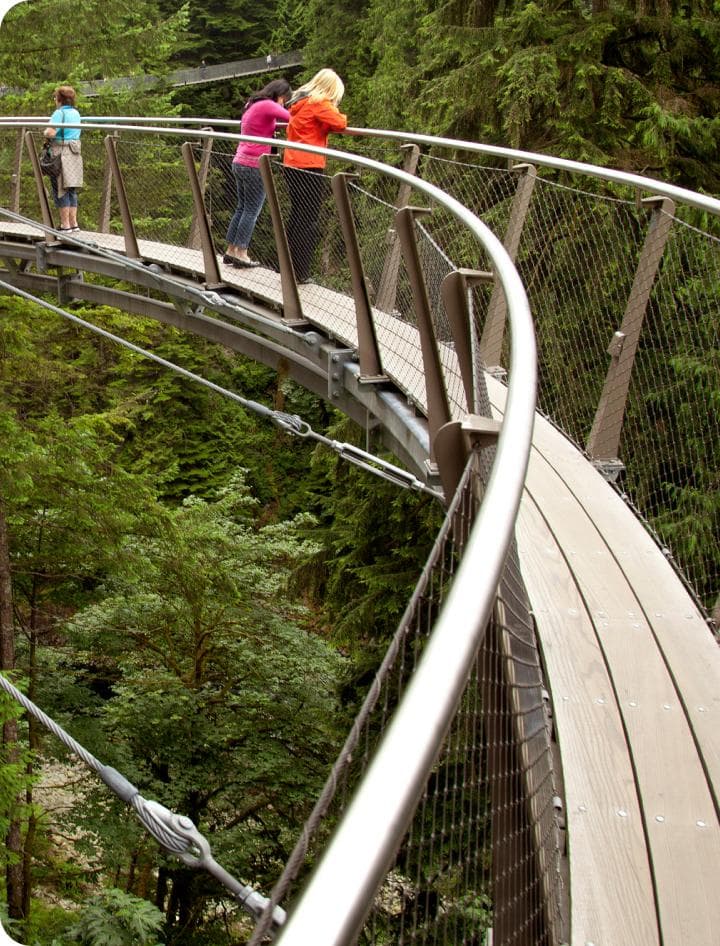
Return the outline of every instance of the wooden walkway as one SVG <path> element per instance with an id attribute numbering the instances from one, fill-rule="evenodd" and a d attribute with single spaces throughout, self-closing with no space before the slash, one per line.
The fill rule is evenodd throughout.
<path id="1" fill-rule="evenodd" d="M 632 512 L 581 453 L 539 414 L 517 529 L 520 563 L 534 613 L 549 689 L 565 784 L 567 841 L 570 866 L 571 944 L 590 946 L 720 946 L 720 897 L 717 893 L 720 870 L 720 650 L 702 616 L 664 555 Z M 386 314 L 378 314 L 378 332 L 387 374 L 419 405 L 426 403 L 417 330 Z M 313 323 L 351 348 L 357 344 L 352 300 L 320 286 L 300 286 L 304 314 Z M 229 285 L 278 307 L 282 304 L 278 274 L 262 269 L 243 271 L 223 266 L 222 275 Z M 140 240 L 142 256 L 187 272 L 203 272 L 200 253 Z M 506 390 L 497 380 L 487 379 L 495 415 L 501 416 Z M 458 383 L 454 354 L 447 348 L 442 353 L 452 393 Z M 94 243 L 122 252 L 121 237 L 86 233 Z M 18 229 L 0 221 L 0 229 L 9 235 Z"/>

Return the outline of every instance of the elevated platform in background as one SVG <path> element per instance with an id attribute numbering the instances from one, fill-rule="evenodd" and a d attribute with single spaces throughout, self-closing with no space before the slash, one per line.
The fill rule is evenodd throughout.
<path id="1" fill-rule="evenodd" d="M 716 946 L 720 941 L 720 899 L 717 895 L 717 874 L 720 863 L 720 650 L 703 617 L 664 555 L 620 496 L 566 438 L 538 414 L 517 533 L 520 562 L 534 614 L 547 677 L 552 682 L 554 727 L 561 751 L 566 798 L 565 816 L 570 863 L 571 943 L 581 946 Z M 257 346 L 273 345 L 270 321 L 284 332 L 279 274 L 266 269 L 243 270 L 221 267 L 222 285 L 249 301 L 242 320 L 250 326 L 255 305 L 260 333 L 247 337 L 247 353 L 254 357 Z M 417 330 L 386 313 L 377 313 L 378 334 L 387 372 L 409 403 L 423 406 L 425 395 Z M 351 350 L 357 343 L 352 299 L 316 285 L 299 287 L 304 314 L 311 326 Z M 140 240 L 142 259 L 196 280 L 203 270 L 201 253 Z M 33 259 L 41 231 L 0 222 L 0 255 Z M 77 237 L 120 254 L 124 252 L 122 237 L 85 232 Z M 494 412 L 501 418 L 506 388 L 490 376 L 487 381 Z M 442 350 L 450 394 L 460 382 L 452 350 Z M 350 359 L 341 364 L 345 391 L 352 391 L 357 378 Z M 203 334 L 198 314 L 184 321 L 185 328 Z"/>

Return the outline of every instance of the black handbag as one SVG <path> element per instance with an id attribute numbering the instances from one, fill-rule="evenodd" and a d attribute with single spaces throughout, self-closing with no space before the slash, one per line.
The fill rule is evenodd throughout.
<path id="1" fill-rule="evenodd" d="M 51 178 L 56 178 L 60 175 L 62 166 L 60 153 L 53 153 L 51 143 L 46 141 L 42 149 L 39 160 L 41 172 Z"/>
<path id="2" fill-rule="evenodd" d="M 39 160 L 41 172 L 50 178 L 56 178 L 60 175 L 62 170 L 61 153 L 53 153 L 51 141 L 46 140 L 42 149 Z M 62 124 L 64 124 L 64 110 L 62 116 Z M 64 128 L 63 131 L 63 138 L 60 140 L 64 143 Z M 57 141 L 57 134 L 54 139 Z"/>

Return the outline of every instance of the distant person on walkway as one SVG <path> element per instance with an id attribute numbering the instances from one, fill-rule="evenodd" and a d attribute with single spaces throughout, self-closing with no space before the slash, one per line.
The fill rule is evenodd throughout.
<path id="1" fill-rule="evenodd" d="M 55 205 L 59 210 L 61 231 L 79 231 L 77 218 L 78 206 L 78 189 L 83 187 L 83 164 L 80 139 L 81 133 L 80 128 L 64 127 L 70 124 L 80 124 L 80 114 L 75 105 L 76 91 L 70 85 L 61 85 L 54 91 L 54 98 L 56 109 L 49 118 L 50 125 L 44 130 L 44 136 L 52 141 L 52 152 L 61 155 L 61 174 L 56 178 L 50 178 Z"/>
<path id="2" fill-rule="evenodd" d="M 227 249 L 222 262 L 239 267 L 253 267 L 260 264 L 248 257 L 248 247 L 256 222 L 265 199 L 265 192 L 259 168 L 260 155 L 271 152 L 270 146 L 241 141 L 237 148 L 232 167 L 237 193 L 237 206 L 227 232 Z M 272 139 L 278 121 L 288 121 L 291 115 L 283 106 L 291 94 L 291 87 L 285 79 L 275 79 L 249 97 L 242 115 L 241 134 Z"/>
<path id="3" fill-rule="evenodd" d="M 290 198 L 291 207 L 287 230 L 288 242 L 296 278 L 301 283 L 309 281 L 311 263 L 319 238 L 318 223 L 321 205 L 327 193 L 327 181 L 322 172 L 326 162 L 325 156 L 288 147 L 284 149 L 283 162 Z M 335 72 L 327 68 L 319 71 L 311 80 L 295 92 L 290 104 L 290 120 L 287 131 L 287 141 L 327 147 L 329 133 L 344 130 L 347 126 L 347 117 L 337 109 L 344 93 L 344 84 Z"/>

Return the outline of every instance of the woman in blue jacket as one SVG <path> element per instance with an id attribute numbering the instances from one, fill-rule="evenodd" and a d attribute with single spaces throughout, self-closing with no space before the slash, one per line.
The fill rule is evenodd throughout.
<path id="1" fill-rule="evenodd" d="M 80 112 L 75 108 L 76 92 L 70 85 L 61 85 L 54 91 L 54 99 L 56 108 L 49 120 L 50 124 L 44 131 L 45 138 L 51 139 L 53 152 L 61 155 L 61 174 L 56 178 L 50 178 L 55 205 L 60 210 L 60 231 L 78 231 L 77 211 L 78 205 L 78 189 L 83 186 L 83 166 L 80 142 L 80 127 L 65 127 L 69 125 L 80 125 Z"/>

